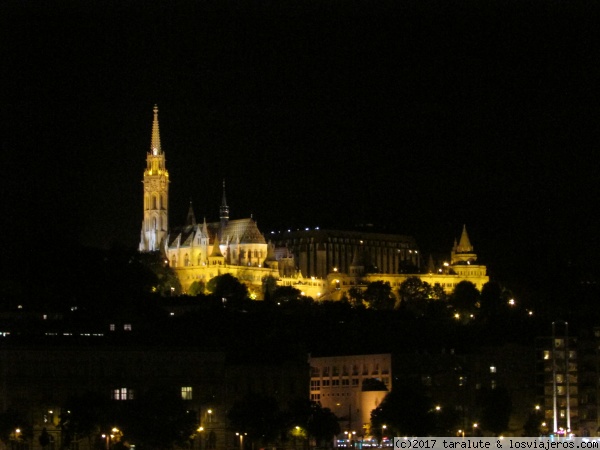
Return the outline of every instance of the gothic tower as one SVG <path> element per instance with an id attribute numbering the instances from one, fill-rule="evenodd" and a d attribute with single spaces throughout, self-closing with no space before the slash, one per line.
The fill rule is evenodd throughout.
<path id="1" fill-rule="evenodd" d="M 143 182 L 144 192 L 144 205 L 143 218 L 139 251 L 156 251 L 160 249 L 166 237 L 168 230 L 168 195 L 169 175 L 165 165 L 165 155 L 161 148 L 158 117 L 158 108 L 155 104 L 153 111 L 154 115 L 152 127 L 151 148 L 147 156 L 147 166 L 144 172 Z"/>

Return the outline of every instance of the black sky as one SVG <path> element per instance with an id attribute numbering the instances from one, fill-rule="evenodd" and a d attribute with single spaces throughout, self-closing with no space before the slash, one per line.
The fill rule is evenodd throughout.
<path id="1" fill-rule="evenodd" d="M 216 220 L 221 193 L 221 180 L 225 177 L 232 218 L 253 215 L 264 232 L 297 226 L 346 227 L 362 223 L 415 236 L 424 251 L 447 251 L 466 223 L 477 251 L 493 275 L 532 278 L 570 261 L 593 266 L 598 249 L 598 157 L 599 7 L 591 2 L 533 1 L 242 1 L 234 2 L 210 1 L 162 2 L 8 2 L 0 6 L 1 26 L 3 112 L 1 145 L 7 198 L 2 223 L 10 253 L 28 254 L 27 241 L 41 238 L 56 243 L 72 240 L 95 246 L 137 245 L 141 220 L 141 180 L 150 139 L 153 103 L 159 104 L 162 143 L 171 177 L 171 224 L 182 223 L 191 197 L 199 219 Z"/>

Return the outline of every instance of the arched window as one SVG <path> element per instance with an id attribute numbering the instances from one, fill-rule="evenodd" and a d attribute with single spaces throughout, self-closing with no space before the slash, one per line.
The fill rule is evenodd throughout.
<path id="1" fill-rule="evenodd" d="M 175 267 L 177 266 L 177 262 L 176 257 L 177 256 L 173 255 L 171 261 L 171 267 Z"/>
<path id="2" fill-rule="evenodd" d="M 184 265 L 185 267 L 190 266 L 190 262 L 189 255 L 186 253 L 184 257 Z"/>
<path id="3" fill-rule="evenodd" d="M 157 218 L 155 218 L 157 217 L 153 218 L 153 230 L 157 230 L 158 229 L 157 226 Z"/>
<path id="4" fill-rule="evenodd" d="M 157 198 L 158 197 L 154 196 L 152 198 L 152 209 L 156 210 L 157 208 Z"/>
<path id="5" fill-rule="evenodd" d="M 162 209 L 166 209 L 167 205 L 167 199 L 166 194 L 163 193 L 162 195 L 162 199 L 161 204 Z"/>

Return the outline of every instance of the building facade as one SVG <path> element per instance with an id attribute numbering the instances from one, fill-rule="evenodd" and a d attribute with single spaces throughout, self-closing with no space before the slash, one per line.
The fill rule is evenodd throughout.
<path id="1" fill-rule="evenodd" d="M 339 418 L 343 432 L 355 433 L 357 437 L 363 437 L 369 434 L 370 417 L 371 411 L 377 407 L 392 388 L 392 361 L 391 354 L 372 354 L 370 355 L 334 356 L 326 357 L 313 357 L 309 359 L 311 373 L 310 382 L 310 399 L 321 403 L 322 407 L 329 408 Z"/>
<path id="2" fill-rule="evenodd" d="M 231 274 L 247 285 L 253 298 L 262 298 L 262 280 L 268 276 L 275 277 L 279 286 L 294 286 L 306 295 L 318 300 L 339 300 L 353 287 L 365 287 L 371 281 L 387 281 L 395 291 L 406 278 L 417 276 L 432 285 L 438 285 L 450 293 L 461 280 L 472 281 L 479 290 L 488 280 L 485 266 L 478 263 L 465 226 L 459 241 L 454 243 L 449 260 L 440 267 L 430 267 L 429 273 L 422 273 L 422 260 L 420 251 L 413 237 L 402 235 L 336 230 L 302 230 L 280 234 L 268 241 L 258 228 L 253 218 L 231 219 L 226 197 L 224 181 L 218 222 L 197 222 L 191 202 L 185 224 L 177 227 L 169 227 L 169 175 L 166 165 L 166 157 L 161 145 L 157 107 L 155 105 L 152 125 L 151 146 L 146 158 L 146 166 L 143 177 L 143 217 L 139 247 L 139 251 L 161 251 L 177 275 L 184 292 L 188 291 L 194 282 L 204 284 L 218 275 Z"/>

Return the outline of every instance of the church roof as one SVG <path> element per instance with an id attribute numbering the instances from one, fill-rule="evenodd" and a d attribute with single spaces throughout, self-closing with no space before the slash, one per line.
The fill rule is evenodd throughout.
<path id="1" fill-rule="evenodd" d="M 266 244 L 265 238 L 259 231 L 255 221 L 251 218 L 230 220 L 221 235 L 221 239 L 223 243 L 233 241 L 242 244 Z M 172 229 L 169 235 L 168 247 L 172 247 L 177 246 L 177 240 L 179 237 L 181 247 L 191 246 L 193 240 L 197 232 L 203 233 L 207 232 L 212 243 L 218 237 L 220 228 L 220 222 L 206 223 L 205 221 L 202 225 L 194 224 Z M 205 232 L 202 231 L 205 227 Z"/>
<path id="2" fill-rule="evenodd" d="M 253 243 L 262 244 L 266 244 L 266 241 L 263 235 L 259 231 L 255 221 L 251 218 L 244 219 L 229 220 L 227 225 L 221 233 L 221 240 L 226 241 L 239 240 L 239 244 L 249 244 Z M 215 235 L 220 227 L 220 223 L 216 222 L 208 225 L 210 235 Z"/>

